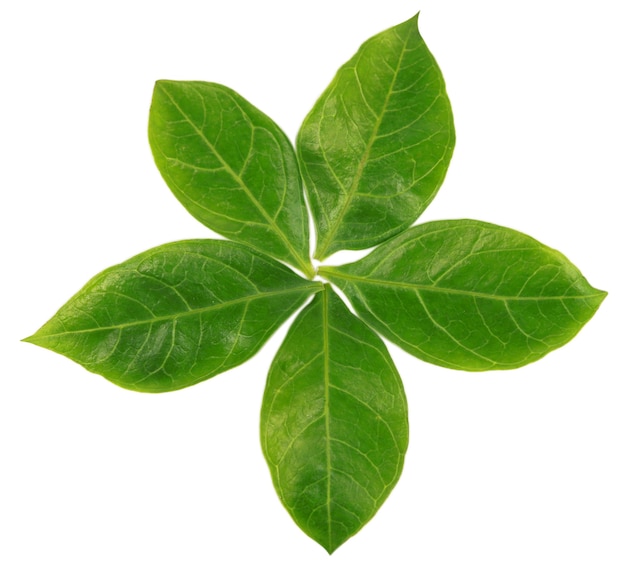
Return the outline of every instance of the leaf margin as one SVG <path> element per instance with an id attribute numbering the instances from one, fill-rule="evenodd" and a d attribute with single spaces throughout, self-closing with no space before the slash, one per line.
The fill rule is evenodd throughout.
<path id="1" fill-rule="evenodd" d="M 174 195 L 190 214 L 210 229 L 234 241 L 246 244 L 264 253 L 286 262 L 299 269 L 311 280 L 315 274 L 310 258 L 309 225 L 299 164 L 293 146 L 281 128 L 266 114 L 233 89 L 220 83 L 201 81 L 181 81 L 162 79 L 155 82 L 148 120 L 148 137 L 154 161 L 163 179 Z M 296 233 L 286 233 L 276 220 L 283 207 L 272 217 L 259 201 L 255 189 L 244 182 L 241 171 L 237 172 L 220 153 L 215 145 L 195 123 L 176 99 L 172 91 L 180 96 L 183 89 L 191 89 L 205 103 L 205 96 L 210 92 L 229 98 L 250 123 L 253 133 L 256 128 L 269 132 L 280 147 L 286 177 L 285 193 L 294 192 L 288 196 L 298 201 L 296 206 L 300 215 L 300 225 L 302 240 L 297 240 Z M 213 217 L 221 215 L 218 211 L 201 206 L 188 192 L 188 186 L 181 187 L 170 171 L 169 160 L 178 160 L 191 168 L 195 166 L 178 158 L 166 155 L 163 145 L 163 139 L 166 135 L 166 127 L 161 128 L 156 124 L 165 119 L 161 114 L 165 113 L 162 95 L 164 95 L 207 147 L 222 165 L 228 174 L 243 191 L 251 202 L 250 209 L 260 213 L 266 222 L 268 230 L 278 237 L 286 254 L 259 246 L 256 242 L 256 237 L 241 237 L 237 231 L 221 229 Z M 254 145 L 254 137 L 251 138 L 248 158 L 251 162 L 258 151 Z M 239 223 L 247 228 L 251 225 L 249 220 L 245 221 L 235 218 L 228 218 L 227 223 Z M 203 189 L 210 190 L 212 185 L 206 185 Z M 206 105 L 204 109 L 206 120 Z M 196 187 L 191 191 L 200 189 Z"/>
<path id="2" fill-rule="evenodd" d="M 149 393 L 162 393 L 178 390 L 197 384 L 242 364 L 254 356 L 277 329 L 313 294 L 322 290 L 322 284 L 318 281 L 308 280 L 298 275 L 285 265 L 268 255 L 259 252 L 245 244 L 226 240 L 208 239 L 190 239 L 163 244 L 146 250 L 118 264 L 109 267 L 95 275 L 67 300 L 50 319 L 33 334 L 21 341 L 39 346 L 66 357 L 80 365 L 88 371 L 101 376 L 113 383 L 128 390 Z M 278 272 L 288 276 L 295 285 L 293 289 L 281 292 L 277 290 L 276 295 L 281 295 L 303 293 L 298 304 L 283 311 L 270 325 L 274 324 L 273 328 L 257 343 L 250 350 L 250 354 L 240 361 L 233 364 L 227 364 L 228 357 L 225 357 L 226 368 L 178 385 L 167 387 L 136 386 L 119 379 L 119 375 L 106 373 L 92 367 L 86 362 L 77 359 L 53 347 L 54 340 L 63 339 L 63 333 L 51 332 L 54 327 L 62 324 L 61 317 L 64 312 L 72 308 L 76 302 L 90 296 L 90 292 L 100 284 L 106 283 L 108 279 L 121 273 L 130 265 L 139 264 L 179 248 L 197 244 L 215 248 L 222 252 L 244 253 L 251 261 L 258 260 L 263 261 Z M 155 321 L 163 321 L 189 315 L 200 315 L 205 311 L 221 308 L 222 302 L 215 305 L 162 317 Z M 68 331 L 66 335 L 90 332 L 122 330 L 124 325 L 117 326 L 113 325 L 86 330 Z M 150 325 L 154 320 L 143 319 L 126 325 Z M 269 292 L 262 297 L 271 297 Z M 238 301 L 244 303 L 245 296 Z M 198 346 L 197 355 L 202 352 Z M 230 302 L 223 307 L 229 307 Z M 186 297 L 181 296 L 183 302 Z M 174 346 L 174 337 L 171 344 Z"/>
<path id="3" fill-rule="evenodd" d="M 269 370 L 261 408 L 260 430 L 262 451 L 270 472 L 274 487 L 281 503 L 302 531 L 325 548 L 330 554 L 355 535 L 374 517 L 399 481 L 401 475 L 408 446 L 409 433 L 408 406 L 401 377 L 385 344 L 378 334 L 363 321 L 349 310 L 343 301 L 329 284 L 324 284 L 323 290 L 315 295 L 306 307 L 302 309 L 292 324 L 273 360 Z M 373 341 L 366 343 L 368 347 L 376 348 L 376 353 L 384 359 L 389 369 L 387 387 L 393 379 L 399 395 L 395 399 L 401 403 L 395 406 L 400 413 L 395 415 L 404 422 L 404 434 L 392 435 L 394 443 L 398 449 L 398 457 L 395 475 L 385 486 L 373 511 L 363 519 L 359 526 L 337 540 L 332 539 L 330 510 L 332 502 L 330 498 L 331 484 L 331 458 L 330 445 L 332 441 L 337 439 L 332 437 L 329 426 L 332 416 L 329 411 L 330 395 L 336 386 L 331 380 L 331 362 L 337 363 L 337 359 L 332 360 L 329 345 L 329 329 L 342 333 L 337 327 L 332 327 L 330 320 L 331 314 L 336 320 L 341 317 L 348 318 L 347 322 L 359 328 L 359 338 L 365 333 Z M 288 350 L 310 320 L 317 313 L 315 309 L 321 309 L 323 341 L 325 348 L 323 352 L 324 377 L 324 408 L 321 416 L 324 420 L 326 437 L 325 448 L 327 483 L 326 489 L 327 525 L 327 539 L 320 538 L 310 525 L 311 513 L 306 525 L 297 518 L 294 508 L 288 505 L 279 477 L 279 464 L 300 435 L 296 435 L 277 463 L 273 459 L 275 453 L 270 453 L 268 437 L 270 425 L 268 421 L 278 395 L 284 391 L 285 386 L 293 380 L 294 376 L 290 376 L 277 387 L 277 393 L 270 397 L 275 372 L 280 371 L 279 364 L 287 362 L 284 357 L 289 359 L 294 354 Z M 298 376 L 313 364 L 320 352 L 298 369 Z M 302 434 L 317 420 L 307 422 Z M 359 339 L 351 333 L 350 338 L 355 340 Z M 307 405 L 314 403 L 308 398 Z M 346 413 L 342 411 L 344 418 Z"/>
<path id="4" fill-rule="evenodd" d="M 454 148 L 456 139 L 453 115 L 442 72 L 422 37 L 418 28 L 419 11 L 415 16 L 401 23 L 375 34 L 363 42 L 355 54 L 339 68 L 331 82 L 322 93 L 304 119 L 296 139 L 296 152 L 302 173 L 309 204 L 313 217 L 316 234 L 316 247 L 313 257 L 320 261 L 342 249 L 357 250 L 371 248 L 402 232 L 416 221 L 434 198 L 444 181 Z M 442 173 L 420 205 L 413 210 L 410 221 L 406 220 L 381 234 L 364 239 L 359 242 L 336 244 L 335 236 L 341 228 L 341 223 L 358 193 L 358 187 L 363 177 L 363 172 L 366 167 L 370 152 L 378 136 L 378 130 L 383 120 L 394 84 L 390 84 L 385 103 L 357 169 L 357 174 L 351 181 L 349 197 L 341 204 L 340 221 L 333 220 L 333 224 L 326 233 L 322 232 L 322 215 L 328 215 L 321 201 L 330 196 L 317 196 L 317 185 L 308 169 L 309 165 L 304 149 L 303 133 L 313 119 L 320 106 L 324 107 L 333 91 L 342 79 L 343 73 L 352 67 L 356 68 L 359 57 L 373 44 L 390 33 L 406 28 L 407 32 L 403 53 L 398 62 L 399 66 L 410 39 L 421 43 L 439 82 L 439 93 L 435 99 L 440 98 L 446 107 L 448 122 L 448 140 L 442 155 L 425 176 L 429 176 L 443 161 Z M 321 123 L 316 123 L 319 135 L 306 143 L 310 146 L 305 151 L 312 154 L 319 151 L 338 186 L 342 185 L 321 147 L 320 133 Z M 364 95 L 362 86 L 359 86 L 365 105 L 372 111 Z M 412 187 L 422 180 L 421 177 Z"/>
<path id="5" fill-rule="evenodd" d="M 416 225 L 373 249 L 368 255 L 351 263 L 338 266 L 321 266 L 318 271 L 319 275 L 337 285 L 347 297 L 359 316 L 378 333 L 410 354 L 422 360 L 442 367 L 471 372 L 490 370 L 506 370 L 519 368 L 539 360 L 551 352 L 560 348 L 572 340 L 597 311 L 602 302 L 608 294 L 591 286 L 577 267 L 562 253 L 517 230 L 478 220 L 460 219 L 462 220 L 438 220 Z M 373 267 L 370 273 L 390 259 L 395 250 L 393 246 L 409 245 L 413 236 L 436 225 L 453 225 L 460 226 L 472 226 L 505 231 L 509 234 L 531 242 L 543 251 L 578 274 L 580 282 L 585 284 L 593 291 L 590 295 L 566 296 L 562 298 L 595 299 L 591 314 L 561 342 L 553 346 L 547 346 L 543 353 L 533 353 L 534 357 L 509 363 L 499 363 L 490 359 L 492 365 L 488 367 L 468 364 L 455 364 L 452 360 L 452 355 L 447 359 L 429 354 L 421 350 L 417 344 L 412 343 L 390 329 L 382 319 L 380 308 L 375 312 L 366 304 L 367 300 L 363 296 L 357 286 L 357 282 L 351 283 L 352 279 L 359 282 L 375 286 L 378 281 L 368 278 L 367 274 L 350 274 L 369 266 Z M 401 281 L 381 281 L 381 286 L 405 286 Z M 415 285 L 408 282 L 407 286 L 416 286 L 417 290 L 434 291 L 430 287 Z M 454 290 L 448 290 L 449 294 L 470 294 L 474 293 Z M 375 258 L 382 255 L 386 258 L 376 263 Z M 428 308 L 419 297 L 424 309 L 428 314 Z M 548 299 L 558 300 L 563 297 L 554 296 Z M 442 295 L 449 289 L 443 288 Z M 503 299 L 498 296 L 491 299 Z M 485 294 L 486 300 L 491 297 Z M 511 313 L 512 320 L 517 324 Z M 522 327 L 518 325 L 519 329 L 523 332 Z"/>

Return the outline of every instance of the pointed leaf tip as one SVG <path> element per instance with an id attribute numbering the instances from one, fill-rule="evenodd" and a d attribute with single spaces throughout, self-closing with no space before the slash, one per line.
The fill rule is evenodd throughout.
<path id="1" fill-rule="evenodd" d="M 416 16 L 365 41 L 354 56 L 342 66 L 303 122 L 296 145 L 317 233 L 316 259 L 321 260 L 342 249 L 363 249 L 380 243 L 410 226 L 430 203 L 442 183 L 450 161 L 455 142 L 453 118 L 442 74 L 419 33 Z"/>
<path id="2" fill-rule="evenodd" d="M 401 380 L 384 344 L 376 334 L 351 313 L 329 285 L 325 285 L 324 291 L 320 292 L 295 320 L 273 361 L 268 377 L 261 414 L 261 442 L 274 484 L 281 500 L 298 526 L 331 554 L 371 519 L 399 480 L 408 441 L 408 420 L 406 400 Z"/>
<path id="3" fill-rule="evenodd" d="M 474 220 L 447 220 L 419 225 L 381 245 L 361 260 L 348 265 L 320 268 L 320 274 L 338 285 L 348 297 L 358 314 L 382 335 L 418 358 L 444 367 L 472 371 L 516 368 L 534 362 L 572 339 L 595 313 L 606 296 L 606 292 L 594 289 L 578 269 L 562 254 L 515 230 Z"/>
<path id="4" fill-rule="evenodd" d="M 220 84 L 196 81 L 159 80 L 155 84 L 149 118 L 149 140 L 156 166 L 170 189 L 191 215 L 214 231 L 232 240 L 244 243 L 294 266 L 313 279 L 314 274 L 309 255 L 308 219 L 300 175 L 293 146 L 284 133 L 270 118 L 233 90 Z"/>
<path id="5" fill-rule="evenodd" d="M 312 294 L 321 290 L 321 283 L 303 279 L 285 265 L 242 244 L 219 240 L 192 240 L 172 243 L 151 249 L 97 275 L 76 294 L 40 329 L 27 341 L 64 355 L 121 387 L 141 392 L 166 392 L 193 385 L 241 364 L 254 355 L 279 326 Z"/>

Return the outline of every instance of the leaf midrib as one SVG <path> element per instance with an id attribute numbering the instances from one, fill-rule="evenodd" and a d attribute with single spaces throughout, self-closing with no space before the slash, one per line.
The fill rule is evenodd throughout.
<path id="1" fill-rule="evenodd" d="M 325 276 L 331 281 L 333 277 L 343 279 L 355 282 L 373 285 L 397 287 L 414 291 L 427 291 L 436 293 L 451 294 L 497 300 L 506 302 L 511 301 L 539 301 L 598 298 L 604 296 L 604 292 L 599 292 L 592 294 L 564 296 L 507 296 L 475 291 L 441 287 L 422 284 L 367 278 L 336 271 L 331 267 L 319 267 L 318 272 L 321 276 Z"/>
<path id="2" fill-rule="evenodd" d="M 324 286 L 322 297 L 322 321 L 323 341 L 324 363 L 324 409 L 326 444 L 326 462 L 327 484 L 326 496 L 327 518 L 328 549 L 332 550 L 331 486 L 331 475 L 332 471 L 331 458 L 330 414 L 330 408 L 329 404 L 330 394 L 330 364 L 329 341 L 329 298 L 328 300 L 329 289 Z"/>
<path id="3" fill-rule="evenodd" d="M 179 105 L 162 84 L 161 88 L 184 119 L 185 119 L 216 157 L 225 169 L 243 190 L 273 230 L 278 236 L 304 273 L 308 276 L 312 277 L 313 272 L 310 264 L 306 263 L 300 256 L 284 233 L 278 226 L 275 221 L 266 211 L 247 186 L 241 177 L 229 164 L 221 155 L 214 146 Z"/>
<path id="4" fill-rule="evenodd" d="M 210 311 L 215 311 L 243 303 L 249 303 L 255 300 L 297 293 L 305 293 L 309 291 L 319 292 L 322 289 L 316 285 L 315 286 L 260 293 L 232 300 L 169 315 L 157 316 L 147 319 L 113 325 L 77 330 L 41 335 L 36 334 L 25 340 L 37 341 L 45 339 L 59 337 L 72 334 L 83 334 L 111 330 L 120 330 L 135 326 L 156 323 L 162 321 L 175 321 L 185 317 L 195 316 Z"/>

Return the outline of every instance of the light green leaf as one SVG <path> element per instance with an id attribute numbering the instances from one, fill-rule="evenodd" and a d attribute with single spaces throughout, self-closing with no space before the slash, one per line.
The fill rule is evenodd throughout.
<path id="1" fill-rule="evenodd" d="M 283 265 L 240 244 L 213 240 L 191 240 L 168 244 L 151 249 L 97 275 L 75 295 L 38 331 L 26 340 L 66 356 L 93 372 L 100 374 L 122 387 L 145 392 L 165 392 L 192 385 L 238 365 L 253 356 L 270 336 L 304 301 L 306 297 L 322 288 L 319 283 L 305 280 Z"/>
<path id="2" fill-rule="evenodd" d="M 160 80 L 155 85 L 149 119 L 149 139 L 156 164 L 170 189 L 190 213 L 209 228 L 233 240 L 248 244 L 296 267 L 312 278 L 314 274 L 309 257 L 308 220 L 300 176 L 293 148 L 285 135 L 272 120 L 231 89 L 215 83 Z"/>
<path id="3" fill-rule="evenodd" d="M 297 140 L 297 150 L 314 218 L 318 241 L 315 256 L 319 261 L 341 249 L 362 249 L 378 244 L 410 226 L 430 203 L 444 179 L 452 154 L 455 138 L 452 113 L 441 72 L 419 33 L 416 17 L 371 38 L 363 44 L 354 57 L 344 64 L 304 121 Z"/>
<path id="4" fill-rule="evenodd" d="M 515 368 L 534 361 L 571 340 L 596 311 L 607 293 L 592 288 L 577 268 L 560 253 L 519 232 L 507 228 L 472 220 L 453 220 L 432 222 L 415 227 L 379 247 L 362 260 L 345 266 L 320 268 L 320 274 L 337 284 L 347 295 L 359 315 L 384 336 L 407 351 L 424 360 L 446 367 L 471 371 Z"/>
<path id="5" fill-rule="evenodd" d="M 353 315 L 327 285 L 298 316 L 276 356 L 270 369 L 261 412 L 261 443 L 279 497 L 299 527 L 331 553 L 370 520 L 386 498 L 399 478 L 408 441 L 407 405 L 401 381 L 383 342 L 361 321 Z"/>

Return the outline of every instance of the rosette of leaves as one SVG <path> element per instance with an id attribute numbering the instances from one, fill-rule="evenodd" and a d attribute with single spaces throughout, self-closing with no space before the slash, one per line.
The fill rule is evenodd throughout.
<path id="1" fill-rule="evenodd" d="M 371 519 L 399 480 L 408 441 L 407 403 L 400 378 L 381 336 L 421 359 L 448 368 L 471 371 L 517 368 L 536 360 L 572 339 L 598 308 L 607 293 L 593 288 L 564 255 L 515 230 L 474 220 L 437 221 L 411 227 L 439 190 L 451 158 L 455 139 L 452 114 L 442 74 L 419 33 L 416 16 L 367 40 L 338 73 L 305 119 L 294 148 L 275 122 L 234 91 L 217 83 L 157 81 L 149 117 L 149 140 L 157 166 L 174 195 L 197 220 L 229 240 L 185 240 L 153 248 L 95 276 L 27 341 L 57 351 L 124 388 L 146 392 L 167 392 L 198 383 L 249 360 L 288 317 L 307 302 L 295 319 L 270 368 L 261 410 L 261 444 L 278 496 L 299 527 L 331 553 Z M 308 199 L 316 232 L 314 257 L 321 261 L 338 250 L 376 248 L 364 258 L 349 265 L 314 268 L 310 256 L 309 218 L 304 193 Z M 330 284 L 342 290 L 356 313 L 352 313 Z"/>

